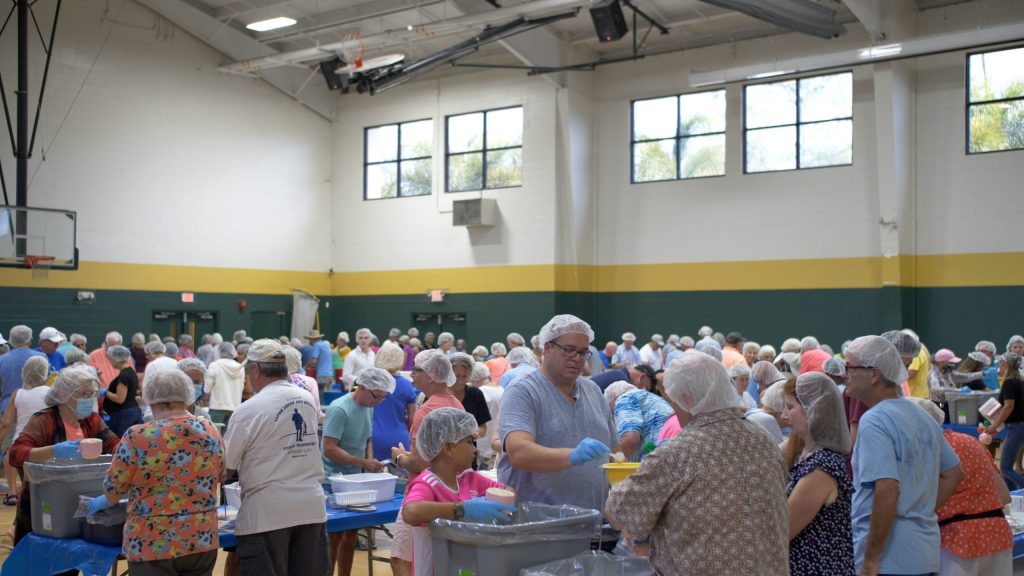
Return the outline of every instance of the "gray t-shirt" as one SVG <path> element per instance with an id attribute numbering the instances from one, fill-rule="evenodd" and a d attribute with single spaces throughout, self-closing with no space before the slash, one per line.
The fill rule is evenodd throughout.
<path id="1" fill-rule="evenodd" d="M 591 437 L 611 447 L 616 444 L 615 429 L 608 407 L 598 386 L 587 378 L 578 377 L 570 395 L 577 400 L 572 406 L 539 369 L 520 378 L 515 385 L 507 388 L 503 396 L 499 421 L 499 432 L 503 447 L 508 433 L 515 431 L 524 431 L 532 434 L 538 444 L 551 448 L 575 448 L 584 438 Z M 603 511 L 609 487 L 605 472 L 600 466 L 603 462 L 595 461 L 561 471 L 549 473 L 534 473 L 512 467 L 510 458 L 501 458 L 498 470 L 499 480 L 512 488 L 521 502 L 539 502 L 551 504 L 566 504 Z"/>
<path id="2" fill-rule="evenodd" d="M 776 445 L 780 444 L 784 441 L 784 437 L 782 431 L 774 417 L 766 413 L 759 409 L 754 408 L 747 410 L 744 416 L 746 419 L 759 425 L 771 438 Z"/>

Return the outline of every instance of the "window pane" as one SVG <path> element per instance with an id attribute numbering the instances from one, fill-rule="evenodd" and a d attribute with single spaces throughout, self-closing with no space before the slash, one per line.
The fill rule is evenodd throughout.
<path id="1" fill-rule="evenodd" d="M 397 159 L 398 145 L 398 125 L 389 125 L 368 129 L 366 135 L 367 139 L 366 146 L 366 162 L 379 162 L 393 160 Z"/>
<path id="2" fill-rule="evenodd" d="M 633 140 L 638 141 L 672 137 L 676 137 L 677 109 L 677 97 L 671 97 L 637 101 L 633 103 Z"/>
<path id="3" fill-rule="evenodd" d="M 751 128 L 770 126 L 776 126 L 796 123 L 796 81 L 785 81 L 775 83 L 746 86 L 745 93 L 746 127 Z"/>
<path id="4" fill-rule="evenodd" d="M 448 157 L 447 162 L 448 185 L 447 189 L 451 192 L 469 190 L 481 190 L 483 185 L 483 153 L 471 153 L 469 154 L 453 155 Z"/>
<path id="5" fill-rule="evenodd" d="M 392 198 L 396 196 L 397 190 L 397 163 L 385 163 L 385 164 L 366 165 L 366 199 Z"/>
<path id="6" fill-rule="evenodd" d="M 680 139 L 680 178 L 691 178 L 713 176 L 720 176 L 725 174 L 725 134 L 684 138 Z"/>
<path id="7" fill-rule="evenodd" d="M 1024 66 L 1020 63 L 1024 62 L 1024 48 L 971 55 L 969 60 L 970 78 L 970 98 L 971 102 L 1024 96 Z"/>
<path id="8" fill-rule="evenodd" d="M 1024 149 L 1024 100 L 993 104 L 979 104 L 970 106 L 970 152 L 984 152 L 1015 149 Z"/>
<path id="9" fill-rule="evenodd" d="M 800 168 L 806 168 L 852 164 L 852 120 L 846 120 L 838 121 L 801 125 L 800 130 Z"/>
<path id="10" fill-rule="evenodd" d="M 407 123 L 401 125 L 401 158 L 415 158 L 431 156 L 433 148 L 433 120 L 425 120 L 417 122 Z"/>
<path id="11" fill-rule="evenodd" d="M 800 79 L 800 122 L 809 122 L 852 117 L 852 72 L 842 74 Z"/>
<path id="12" fill-rule="evenodd" d="M 401 180 L 400 185 L 399 195 L 403 197 L 408 196 L 429 195 L 432 190 L 432 177 L 431 158 L 418 160 L 404 161 L 400 163 Z"/>
<path id="13" fill-rule="evenodd" d="M 487 188 L 522 186 L 522 148 L 502 150 L 487 153 Z"/>
<path id="14" fill-rule="evenodd" d="M 633 145 L 633 182 L 644 182 L 675 179 L 677 177 L 675 149 L 676 139 L 638 143 Z"/>
<path id="15" fill-rule="evenodd" d="M 483 150 L 483 127 L 484 113 L 474 113 L 449 117 L 447 129 L 448 151 L 454 153 Z"/>
<path id="16" fill-rule="evenodd" d="M 493 111 L 486 113 L 487 131 L 487 148 L 502 148 L 522 145 L 523 123 L 523 107 L 519 107 L 503 110 Z"/>
<path id="17" fill-rule="evenodd" d="M 796 169 L 796 126 L 791 126 L 748 131 L 746 135 L 746 172 L 758 172 Z"/>
<path id="18" fill-rule="evenodd" d="M 715 91 L 681 96 L 679 105 L 680 113 L 680 135 L 694 135 L 725 131 L 726 117 L 726 109 L 725 90 Z"/>

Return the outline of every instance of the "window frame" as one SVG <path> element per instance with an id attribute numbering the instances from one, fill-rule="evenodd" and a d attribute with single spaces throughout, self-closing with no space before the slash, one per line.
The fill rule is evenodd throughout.
<path id="1" fill-rule="evenodd" d="M 472 192 L 481 192 L 487 190 L 497 190 L 523 187 L 522 180 L 519 185 L 487 187 L 487 152 L 518 149 L 523 150 L 525 139 L 525 104 L 517 104 L 502 107 L 468 111 L 445 115 L 444 132 L 444 194 L 454 194 Z M 508 110 L 516 108 L 523 108 L 523 125 L 521 143 L 517 146 L 494 148 L 487 148 L 487 113 Z M 482 148 L 479 150 L 451 153 L 449 147 L 449 119 L 455 117 L 483 113 L 482 142 Z M 454 156 L 463 156 L 471 154 L 482 154 L 482 170 L 481 185 L 480 189 L 454 190 L 449 190 L 449 157 Z"/>
<path id="2" fill-rule="evenodd" d="M 423 197 L 433 195 L 434 184 L 433 179 L 433 167 L 434 149 L 436 145 L 436 135 L 433 130 L 434 117 L 423 118 L 399 122 L 394 122 L 364 127 L 363 142 L 363 201 L 373 201 Z M 423 160 L 429 158 L 431 166 L 431 190 L 429 194 L 409 195 L 405 196 L 401 195 L 401 164 L 403 160 Z M 432 127 L 431 152 L 430 156 L 405 158 L 401 157 L 402 143 L 402 125 L 416 123 L 430 121 Z M 368 162 L 368 134 L 370 130 L 387 127 L 396 126 L 397 132 L 396 145 L 396 159 L 376 162 Z M 396 196 L 390 197 L 368 198 L 368 182 L 367 175 L 369 166 L 374 165 L 392 164 L 396 164 Z"/>
<path id="3" fill-rule="evenodd" d="M 774 78 L 756 82 L 747 83 L 743 85 L 742 101 L 742 121 L 743 139 L 742 162 L 744 175 L 752 175 L 834 168 L 854 165 L 854 156 L 855 150 L 853 132 L 854 122 L 853 79 L 853 70 L 849 69 L 821 74 L 812 74 L 796 76 L 782 79 Z M 851 124 L 851 158 L 849 163 L 804 167 L 800 167 L 800 126 L 818 124 L 843 120 L 849 120 Z M 800 81 L 806 79 L 841 75 L 850 73 L 851 79 L 851 108 L 849 117 L 841 117 L 805 122 L 801 122 L 800 97 Z M 794 124 L 785 124 L 766 126 L 761 126 L 751 129 L 747 128 L 747 87 L 781 83 L 794 81 L 796 85 L 795 99 L 796 113 L 796 120 Z M 795 167 L 775 170 L 769 170 L 749 171 L 747 163 L 748 151 L 748 132 L 784 127 L 792 126 L 796 128 L 795 141 Z"/>
<path id="4" fill-rule="evenodd" d="M 630 160 L 629 175 L 630 185 L 639 185 L 665 182 L 699 180 L 724 177 L 729 173 L 725 169 L 722 174 L 715 175 L 688 177 L 681 177 L 680 150 L 679 141 L 685 138 L 691 138 L 716 135 L 721 135 L 727 138 L 728 126 L 728 94 L 725 87 L 721 87 L 664 96 L 657 96 L 633 99 L 630 103 L 629 148 L 628 152 Z M 713 92 L 723 92 L 726 101 L 725 120 L 725 126 L 721 132 L 710 132 L 699 134 L 684 135 L 680 134 L 680 120 L 678 116 L 680 108 L 680 99 L 684 96 L 711 93 Z M 669 97 L 676 98 L 677 121 L 676 126 L 676 135 L 672 137 L 643 140 L 634 140 L 635 130 L 635 104 L 642 101 L 663 99 Z M 676 144 L 674 153 L 676 174 L 675 178 L 635 181 L 635 161 L 634 148 L 637 143 L 658 142 L 664 140 L 674 140 Z M 726 153 L 728 145 L 726 141 Z"/>
<path id="5" fill-rule="evenodd" d="M 1024 49 L 1024 43 L 1000 48 L 985 50 L 968 51 L 965 55 L 964 97 L 965 101 L 964 119 L 965 134 L 964 147 L 965 155 L 970 156 L 1010 152 L 1021 152 L 1024 148 L 1010 148 L 1003 150 L 994 150 L 971 152 L 971 134 L 970 115 L 972 106 L 997 104 L 1011 102 L 1024 101 L 1024 96 L 976 102 L 971 101 L 970 67 L 971 57 L 977 55 L 981 55 L 1011 50 Z"/>

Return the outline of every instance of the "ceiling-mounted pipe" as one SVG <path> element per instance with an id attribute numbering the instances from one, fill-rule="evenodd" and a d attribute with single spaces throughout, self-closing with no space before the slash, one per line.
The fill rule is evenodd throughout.
<path id="1" fill-rule="evenodd" d="M 568 10 L 589 5 L 592 0 L 535 0 L 535 1 L 485 12 L 422 25 L 418 27 L 394 29 L 363 37 L 364 49 L 377 48 L 425 38 L 440 37 L 465 32 L 467 28 L 481 27 L 518 18 L 525 18 L 548 12 Z M 237 62 L 219 67 L 221 71 L 233 73 L 250 73 L 263 69 L 321 59 L 326 55 L 338 53 L 343 45 L 341 41 L 317 47 L 278 54 L 271 57 L 258 58 Z"/>

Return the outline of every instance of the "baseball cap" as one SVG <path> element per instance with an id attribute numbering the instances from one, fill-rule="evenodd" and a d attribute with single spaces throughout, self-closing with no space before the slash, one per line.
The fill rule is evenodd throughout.
<path id="1" fill-rule="evenodd" d="M 635 335 L 631 332 L 626 332 L 622 334 L 621 339 L 624 341 L 635 341 L 636 339 Z"/>
<path id="2" fill-rule="evenodd" d="M 726 337 L 726 342 L 730 344 L 735 344 L 746 341 L 741 333 L 737 332 L 730 332 Z"/>
<path id="3" fill-rule="evenodd" d="M 282 344 L 276 340 L 266 339 L 262 339 L 254 341 L 248 350 L 245 361 L 241 364 L 245 365 L 250 362 L 269 363 L 285 363 L 286 359 Z"/>
<path id="4" fill-rule="evenodd" d="M 936 362 L 942 362 L 957 363 L 961 362 L 961 358 L 956 357 L 952 351 L 948 349 L 940 349 L 935 353 L 934 358 Z"/>
<path id="5" fill-rule="evenodd" d="M 46 327 L 40 332 L 39 337 L 40 340 L 48 340 L 57 343 L 62 343 L 65 339 L 56 328 L 52 327 Z"/>

